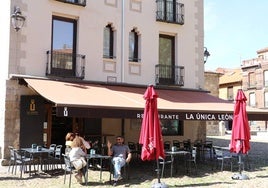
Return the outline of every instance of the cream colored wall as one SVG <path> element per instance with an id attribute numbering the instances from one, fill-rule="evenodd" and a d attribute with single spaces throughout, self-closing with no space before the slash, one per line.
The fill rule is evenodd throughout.
<path id="1" fill-rule="evenodd" d="M 163 136 L 163 140 L 166 141 L 180 140 L 181 141 L 189 139 L 193 142 L 196 140 L 205 140 L 206 134 L 206 129 L 205 122 L 199 121 L 184 121 L 184 135 L 182 136 Z M 130 141 L 137 143 L 139 142 L 140 131 L 141 125 L 141 120 L 129 119 L 125 119 L 125 124 L 124 128 L 125 136 L 124 134 L 126 144 L 129 140 Z M 115 142 L 115 137 L 119 135 L 121 135 L 121 119 L 103 118 L 102 121 L 102 133 L 116 135 L 114 136 L 110 136 L 107 138 L 113 142 Z"/>
<path id="2" fill-rule="evenodd" d="M 7 26 L 5 27 L 1 27 L 1 32 L 0 36 L 1 46 L 0 55 L 1 59 L 0 80 L 0 91 L 1 89 L 0 96 L 0 159 L 3 157 L 4 153 L 4 141 L 5 135 L 4 137 L 5 123 L 5 109 L 6 89 L 6 82 L 8 75 L 8 65 L 9 55 L 10 35 L 10 1 L 3 1 L 1 2 L 0 11 L 0 25 L 3 26 Z"/>
<path id="3" fill-rule="evenodd" d="M 121 19 L 122 1 L 111 0 L 109 1 L 87 1 L 87 7 L 76 6 L 51 0 L 44 1 L 28 0 L 20 0 L 24 4 L 21 8 L 22 14 L 26 16 L 26 22 L 19 35 L 13 32 L 10 34 L 19 43 L 13 43 L 11 48 L 15 48 L 18 44 L 22 50 L 19 54 L 20 61 L 11 60 L 10 66 L 18 63 L 18 68 L 13 67 L 10 73 L 31 75 L 36 76 L 45 76 L 46 64 L 46 51 L 51 49 L 51 35 L 52 15 L 62 16 L 77 19 L 78 21 L 78 30 L 77 53 L 86 55 L 86 59 L 85 80 L 103 81 L 107 81 L 107 76 L 111 76 L 116 77 L 118 82 L 122 82 L 137 84 L 155 84 L 155 65 L 158 64 L 158 44 L 159 34 L 166 34 L 176 36 L 176 65 L 185 66 L 185 88 L 196 88 L 203 87 L 203 72 L 204 68 L 203 61 L 203 1 L 195 0 L 189 1 L 183 0 L 179 3 L 184 3 L 185 11 L 185 24 L 183 25 L 162 23 L 155 20 L 156 1 L 137 1 L 125 0 L 125 4 L 124 51 L 124 57 L 122 62 L 121 57 L 121 41 L 122 37 L 121 26 Z M 110 22 L 115 30 L 116 57 L 115 62 L 111 62 L 105 63 L 102 57 L 103 29 Z M 137 28 L 140 38 L 140 53 L 141 63 L 128 63 L 128 34 L 133 28 Z M 121 68 L 125 69 L 122 75 Z M 15 52 L 10 52 L 12 56 Z"/>
<path id="4" fill-rule="evenodd" d="M 102 121 L 102 134 L 110 134 L 115 136 L 109 136 L 107 137 L 107 141 L 110 140 L 113 144 L 115 141 L 116 136 L 121 135 L 121 119 L 105 118 L 103 118 Z"/>
<path id="5" fill-rule="evenodd" d="M 219 88 L 219 98 L 223 99 L 228 100 L 227 95 L 227 87 L 230 86 L 234 87 L 233 88 L 234 100 L 236 96 L 238 90 L 241 89 L 241 85 L 232 85 L 232 84 L 225 87 L 223 87 Z"/>

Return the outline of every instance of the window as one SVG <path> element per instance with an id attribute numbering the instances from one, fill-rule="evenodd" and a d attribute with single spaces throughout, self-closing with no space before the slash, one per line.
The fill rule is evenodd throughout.
<path id="1" fill-rule="evenodd" d="M 234 100 L 233 93 L 233 86 L 231 86 L 227 88 L 227 99 L 230 100 Z"/>
<path id="2" fill-rule="evenodd" d="M 250 93 L 249 96 L 249 105 L 253 107 L 255 107 L 256 106 L 255 93 Z"/>
<path id="3" fill-rule="evenodd" d="M 159 76 L 159 83 L 162 84 L 174 84 L 175 82 L 175 68 L 174 70 L 175 62 L 175 37 L 166 35 L 160 35 L 159 38 Z"/>
<path id="4" fill-rule="evenodd" d="M 161 21 L 173 23 L 177 23 L 183 25 L 184 23 L 184 4 L 178 3 L 177 0 L 158 0 L 156 1 L 157 5 L 156 20 Z"/>
<path id="5" fill-rule="evenodd" d="M 267 108 L 268 108 L 268 92 L 265 92 L 264 95 L 264 107 Z"/>
<path id="6" fill-rule="evenodd" d="M 249 87 L 256 87 L 256 81 L 255 74 L 256 73 L 252 72 L 250 73 L 249 74 Z"/>
<path id="7" fill-rule="evenodd" d="M 162 131 L 162 135 L 165 136 L 175 136 L 180 135 L 178 136 L 183 136 L 183 121 L 175 120 L 160 120 L 161 127 Z"/>
<path id="8" fill-rule="evenodd" d="M 67 76 L 74 75 L 75 75 L 76 59 L 76 24 L 77 26 L 76 20 L 54 16 L 53 15 L 52 30 L 52 44 L 51 63 L 52 61 L 51 68 L 51 73 L 54 74 L 63 74 Z"/>
<path id="9" fill-rule="evenodd" d="M 265 70 L 264 73 L 264 87 L 268 87 L 268 70 Z"/>
<path id="10" fill-rule="evenodd" d="M 140 61 L 139 60 L 138 53 L 139 48 L 138 50 L 138 44 L 139 46 L 138 41 L 139 43 L 138 39 L 138 35 L 136 31 L 135 30 L 134 28 L 129 34 L 129 61 L 136 62 Z"/>
<path id="11" fill-rule="evenodd" d="M 103 39 L 103 56 L 104 58 L 108 58 L 112 59 L 114 56 L 114 52 L 113 48 L 114 42 L 114 33 L 111 25 L 110 24 L 108 25 L 104 28 Z"/>
<path id="12" fill-rule="evenodd" d="M 55 0 L 58 1 L 62 2 L 76 5 L 83 6 L 85 7 L 86 5 L 86 0 Z"/>

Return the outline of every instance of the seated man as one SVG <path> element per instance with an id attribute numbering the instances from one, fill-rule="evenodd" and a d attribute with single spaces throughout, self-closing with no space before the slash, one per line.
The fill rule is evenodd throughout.
<path id="1" fill-rule="evenodd" d="M 112 161 L 112 162 L 114 166 L 114 179 L 116 185 L 117 181 L 121 178 L 121 169 L 125 164 L 130 162 L 131 158 L 131 154 L 130 150 L 128 146 L 124 144 L 124 138 L 121 136 L 117 136 L 116 139 L 116 144 L 113 145 L 113 147 L 111 143 L 108 139 L 107 145 L 108 149 L 108 155 L 113 156 Z"/>

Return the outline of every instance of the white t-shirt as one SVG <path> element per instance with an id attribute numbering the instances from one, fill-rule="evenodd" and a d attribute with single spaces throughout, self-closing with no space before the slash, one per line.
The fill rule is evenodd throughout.
<path id="1" fill-rule="evenodd" d="M 69 154 L 70 160 L 71 162 L 77 159 L 81 159 L 79 158 L 87 156 L 86 155 L 86 153 L 79 147 L 74 147 L 76 148 L 72 148 Z"/>

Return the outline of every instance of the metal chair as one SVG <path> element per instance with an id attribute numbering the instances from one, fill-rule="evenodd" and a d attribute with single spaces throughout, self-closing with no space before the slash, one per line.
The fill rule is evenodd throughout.
<path id="1" fill-rule="evenodd" d="M 203 152 L 202 150 L 203 154 L 203 157 L 205 160 L 206 156 L 207 151 L 209 153 L 209 157 L 211 161 L 213 157 L 212 158 L 213 154 L 213 142 L 211 141 L 205 141 L 203 144 Z"/>
<path id="2" fill-rule="evenodd" d="M 47 158 L 43 160 L 44 165 L 45 163 L 45 168 L 46 170 L 53 169 L 54 167 L 54 160 L 55 154 L 56 144 L 51 144 L 49 147 L 50 152 L 48 154 Z"/>
<path id="3" fill-rule="evenodd" d="M 191 141 L 189 140 L 184 140 L 183 143 L 183 149 L 186 151 L 190 151 L 191 149 Z"/>
<path id="4" fill-rule="evenodd" d="M 162 166 L 161 173 L 161 178 L 163 178 L 166 165 L 170 165 L 170 169 L 171 173 L 170 171 L 171 175 L 169 176 L 172 176 L 172 169 L 171 164 L 172 166 L 172 160 L 170 155 L 166 155 L 166 156 L 165 158 L 159 157 L 158 161 L 160 166 Z"/>
<path id="5" fill-rule="evenodd" d="M 14 168 L 16 161 L 14 150 L 14 147 L 10 146 L 8 147 L 10 152 L 10 156 L 9 163 L 8 172 L 10 172 L 11 164 L 12 166 L 12 173 L 13 175 Z"/>
<path id="6" fill-rule="evenodd" d="M 64 185 L 66 181 L 66 176 L 67 172 L 70 174 L 69 179 L 69 187 L 71 187 L 71 178 L 72 174 L 75 169 L 70 160 L 69 156 L 64 154 L 62 154 L 62 155 L 64 159 L 64 165 L 65 163 L 64 168 Z"/>
<path id="7" fill-rule="evenodd" d="M 25 170 L 28 164 L 29 166 L 29 175 L 31 175 L 31 165 L 32 165 L 34 161 L 32 156 L 27 152 L 23 150 L 18 150 L 14 149 L 15 161 L 15 175 L 16 173 L 17 165 L 20 165 L 20 178 L 22 178 L 22 172 L 25 172 Z"/>
<path id="8" fill-rule="evenodd" d="M 138 156 L 138 151 L 136 147 L 136 144 L 133 142 L 128 142 L 128 146 L 130 149 L 132 154 L 136 159 Z"/>
<path id="9" fill-rule="evenodd" d="M 171 142 L 169 141 L 165 141 L 164 144 L 164 149 L 166 150 L 170 150 L 171 148 Z"/>
<path id="10" fill-rule="evenodd" d="M 223 150 L 216 148 L 214 148 L 214 152 L 215 156 L 214 154 L 215 157 L 214 157 L 216 161 L 217 164 L 220 160 L 221 164 L 221 171 L 223 171 L 224 164 L 225 162 L 229 162 L 230 164 L 231 170 L 232 172 L 232 167 L 233 163 L 232 165 L 233 156 L 229 153 L 223 151 Z"/>
<path id="11" fill-rule="evenodd" d="M 178 140 L 174 140 L 172 141 L 173 143 L 173 147 L 174 145 L 177 149 L 178 151 L 181 147 L 181 142 Z"/>
<path id="12" fill-rule="evenodd" d="M 193 147 L 191 151 L 191 153 L 189 159 L 187 159 L 187 173 L 188 171 L 191 175 L 191 169 L 193 163 L 195 169 L 195 173 L 197 173 L 196 156 L 197 158 L 197 148 L 195 147 Z"/>
<path id="13" fill-rule="evenodd" d="M 58 164 L 60 164 L 61 165 L 61 169 L 62 167 L 62 145 L 57 145 L 55 149 L 55 157 L 54 155 L 55 164 L 57 167 L 58 169 Z"/>

